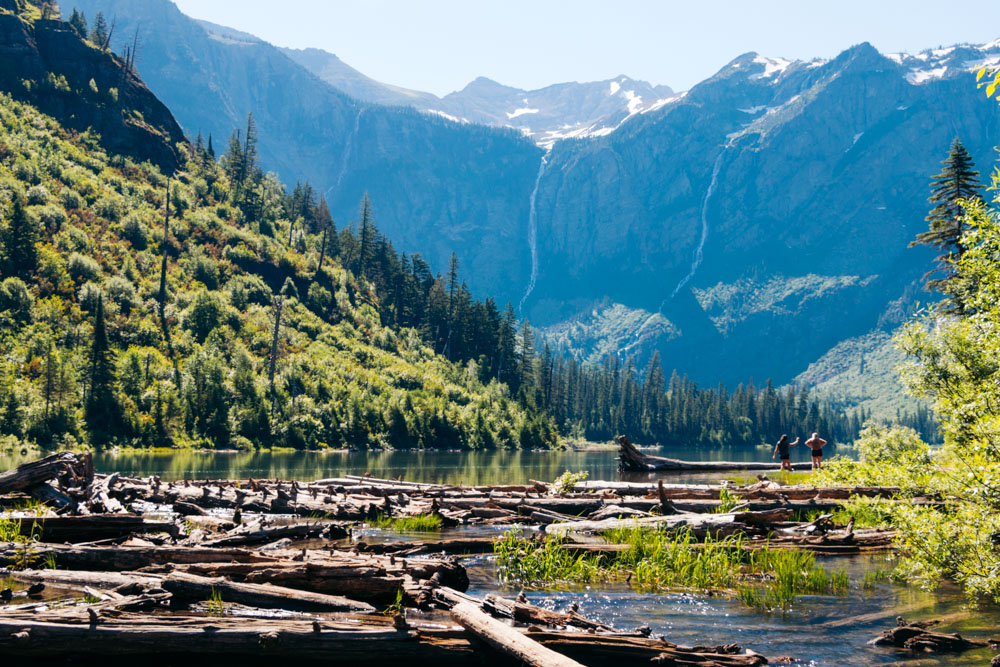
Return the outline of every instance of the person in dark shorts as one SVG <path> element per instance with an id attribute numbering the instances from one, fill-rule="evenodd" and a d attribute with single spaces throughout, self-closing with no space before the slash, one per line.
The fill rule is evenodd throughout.
<path id="1" fill-rule="evenodd" d="M 787 434 L 783 434 L 776 444 L 772 457 L 774 460 L 779 454 L 781 459 L 781 470 L 792 470 L 790 458 L 790 446 L 796 446 L 799 442 L 798 436 L 793 442 L 789 442 Z"/>
<path id="2" fill-rule="evenodd" d="M 804 443 L 811 449 L 812 465 L 812 470 L 817 470 L 821 469 L 822 449 L 828 442 L 818 437 L 818 433 L 814 432 L 809 440 Z"/>

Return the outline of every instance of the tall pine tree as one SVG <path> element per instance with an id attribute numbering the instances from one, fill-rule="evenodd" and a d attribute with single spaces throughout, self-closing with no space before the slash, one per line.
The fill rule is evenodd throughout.
<path id="1" fill-rule="evenodd" d="M 952 263 L 960 257 L 964 251 L 962 240 L 965 225 L 961 201 L 979 198 L 982 185 L 972 159 L 960 140 L 955 138 L 941 172 L 932 177 L 930 201 L 934 206 L 926 218 L 930 229 L 919 234 L 911 246 L 921 244 L 936 247 L 942 254 L 937 257 L 938 267 L 927 275 L 927 288 L 940 292 L 947 296 L 940 306 L 944 312 L 961 313 L 966 311 L 961 286 L 956 283 Z M 934 273 L 943 273 L 943 277 L 931 278 Z"/>
<path id="2" fill-rule="evenodd" d="M 98 298 L 96 307 L 89 373 L 89 390 L 85 407 L 85 417 L 92 444 L 106 444 L 119 434 L 121 423 L 119 406 L 114 386 L 115 382 L 114 356 L 107 337 L 103 299 L 103 295 Z"/>

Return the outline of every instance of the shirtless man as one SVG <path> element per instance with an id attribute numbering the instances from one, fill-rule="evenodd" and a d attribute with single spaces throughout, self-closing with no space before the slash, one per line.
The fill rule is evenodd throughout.
<path id="1" fill-rule="evenodd" d="M 805 441 L 805 445 L 811 449 L 812 465 L 812 470 L 817 470 L 821 469 L 822 449 L 828 442 L 818 437 L 818 433 L 814 432 L 809 440 Z"/>
<path id="2" fill-rule="evenodd" d="M 783 434 L 777 443 L 772 454 L 772 459 L 776 458 L 780 453 L 781 459 L 781 470 L 792 470 L 790 458 L 790 446 L 796 446 L 799 442 L 798 436 L 793 442 L 789 442 L 787 434 Z"/>

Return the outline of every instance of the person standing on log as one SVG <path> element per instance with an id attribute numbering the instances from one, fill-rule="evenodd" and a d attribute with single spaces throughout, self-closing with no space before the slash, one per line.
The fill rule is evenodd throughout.
<path id="1" fill-rule="evenodd" d="M 796 446 L 799 442 L 798 436 L 793 442 L 789 442 L 787 434 L 782 434 L 779 440 L 776 444 L 772 457 L 774 460 L 780 453 L 781 461 L 781 470 L 792 470 L 790 458 L 790 446 Z"/>
<path id="2" fill-rule="evenodd" d="M 828 442 L 818 437 L 818 433 L 814 432 L 809 440 L 804 443 L 811 449 L 812 465 L 812 470 L 817 470 L 821 469 L 822 449 Z"/>

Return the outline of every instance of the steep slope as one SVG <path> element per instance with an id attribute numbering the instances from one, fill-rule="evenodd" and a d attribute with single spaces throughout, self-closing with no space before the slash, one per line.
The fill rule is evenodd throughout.
<path id="1" fill-rule="evenodd" d="M 63 4 L 64 14 L 76 6 L 92 21 L 99 11 L 116 23 L 114 46 L 125 45 L 138 31 L 140 48 L 136 65 L 147 84 L 171 108 L 189 135 L 212 135 L 214 146 L 221 150 L 233 129 L 245 126 L 247 113 L 253 111 L 260 139 L 259 148 L 264 167 L 279 173 L 286 183 L 308 179 L 327 199 L 336 222 L 342 226 L 355 219 L 358 201 L 366 190 L 373 200 L 381 229 L 403 250 L 422 252 L 434 266 L 445 267 L 452 251 L 458 251 L 465 266 L 475 267 L 468 280 L 479 294 L 492 294 L 502 303 L 516 298 L 519 276 L 529 273 L 529 250 L 519 241 L 527 234 L 527 202 L 542 151 L 514 131 L 462 125 L 405 108 L 390 108 L 361 103 L 332 88 L 269 44 L 235 31 L 206 30 L 205 26 L 184 15 L 168 0 L 76 0 Z"/>
<path id="2" fill-rule="evenodd" d="M 295 49 L 289 48 L 279 49 L 292 60 L 299 64 L 336 89 L 364 102 L 386 105 L 414 106 L 419 109 L 430 109 L 439 103 L 439 98 L 433 94 L 404 88 L 383 83 L 370 78 L 352 67 L 333 54 L 318 48 Z M 222 31 L 223 27 L 200 22 L 211 31 Z"/>
<path id="3" fill-rule="evenodd" d="M 383 227 L 405 250 L 422 250 L 440 267 L 451 249 L 459 253 L 473 289 L 513 303 L 566 350 L 589 358 L 614 350 L 645 355 L 659 349 L 665 364 L 704 382 L 737 382 L 750 376 L 788 382 L 841 341 L 873 331 L 885 309 L 924 275 L 933 253 L 905 246 L 925 224 L 927 184 L 955 135 L 961 137 L 982 170 L 989 168 L 999 129 L 995 107 L 983 103 L 969 73 L 975 64 L 1000 58 L 1000 44 L 956 47 L 912 55 L 884 56 L 864 43 L 830 61 L 794 62 L 747 53 L 689 91 L 641 109 L 603 136 L 556 141 L 547 154 L 514 136 L 409 111 L 357 105 L 301 70 L 284 70 L 290 60 L 263 45 L 223 43 L 172 10 L 168 28 L 150 33 L 139 65 L 174 104 L 185 127 L 205 108 L 226 109 L 222 91 L 279 88 L 283 94 L 245 97 L 256 113 L 284 113 L 293 129 L 260 123 L 268 165 L 290 165 L 285 177 L 308 178 L 331 197 L 339 222 L 350 217 L 361 190 L 370 189 Z M 78 0 L 90 16 L 100 7 L 131 28 L 162 2 L 126 3 L 113 0 Z M 472 97 L 517 100 L 518 91 L 480 80 Z M 197 89 L 198 103 L 185 99 L 186 83 L 216 69 L 226 74 Z M 347 117 L 318 124 L 304 97 L 326 112 Z M 252 66 L 266 52 L 269 69 Z M 531 122 L 528 112 L 507 120 Z"/>
<path id="4" fill-rule="evenodd" d="M 103 146 L 111 151 L 133 155 L 142 160 L 149 160 L 165 169 L 176 169 L 182 159 L 176 145 L 184 140 L 183 132 L 168 110 L 121 60 L 79 38 L 64 22 L 54 19 L 42 19 L 38 8 L 22 0 L 7 0 L 0 7 L 0 89 L 30 102 L 61 121 L 66 126 L 81 131 L 90 129 L 99 134 Z"/>

